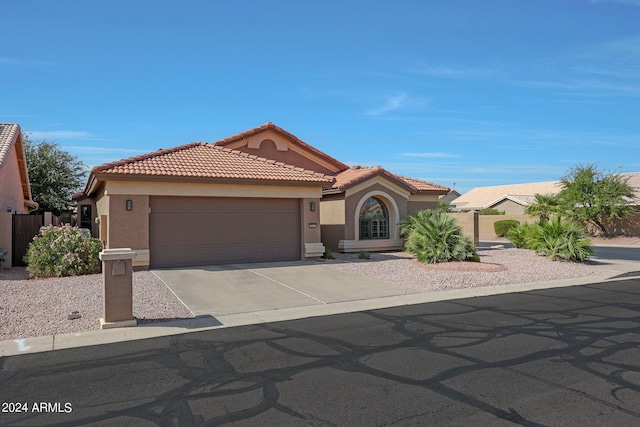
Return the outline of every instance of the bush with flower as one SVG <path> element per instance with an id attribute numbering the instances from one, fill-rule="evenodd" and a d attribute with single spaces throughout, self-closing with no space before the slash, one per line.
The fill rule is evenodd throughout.
<path id="1" fill-rule="evenodd" d="M 84 234 L 79 228 L 68 225 L 42 227 L 38 236 L 34 238 L 28 248 L 25 258 L 27 269 L 31 277 L 58 277 L 99 273 L 100 269 L 99 253 L 103 249 L 100 240 Z"/>

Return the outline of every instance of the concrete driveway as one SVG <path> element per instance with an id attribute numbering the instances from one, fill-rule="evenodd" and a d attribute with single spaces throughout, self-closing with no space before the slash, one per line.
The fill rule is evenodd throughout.
<path id="1" fill-rule="evenodd" d="M 413 292 L 379 281 L 332 268 L 330 265 L 306 261 L 295 261 L 211 266 L 152 270 L 183 302 L 196 316 L 205 315 L 215 316 L 289 308 L 310 306 L 402 295 Z"/>

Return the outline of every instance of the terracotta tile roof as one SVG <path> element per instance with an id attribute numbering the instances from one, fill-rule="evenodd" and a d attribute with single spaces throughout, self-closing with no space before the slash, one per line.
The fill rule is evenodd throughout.
<path id="1" fill-rule="evenodd" d="M 444 194 L 448 194 L 451 190 L 450 188 L 422 180 L 418 179 L 395 174 L 397 178 L 411 185 L 416 188 L 418 192 L 436 192 Z"/>
<path id="2" fill-rule="evenodd" d="M 9 123 L 0 123 L 0 170 L 1 170 L 9 155 L 17 139 L 21 132 L 19 124 Z"/>
<path id="3" fill-rule="evenodd" d="M 244 179 L 286 182 L 333 183 L 333 177 L 312 171 L 238 151 L 211 144 L 198 142 L 176 147 L 171 149 L 162 149 L 151 153 L 97 166 L 92 169 L 92 174 L 99 175 L 114 175 L 155 176 L 206 178 L 233 179 Z"/>
<path id="4" fill-rule="evenodd" d="M 390 173 L 380 166 L 370 167 L 358 166 L 354 166 L 336 175 L 336 180 L 331 189 L 343 190 L 358 183 L 376 175 L 382 175 L 409 189 L 412 193 L 425 192 L 436 192 L 444 194 L 448 193 L 450 189 L 442 186 L 417 179 Z"/>
<path id="5" fill-rule="evenodd" d="M 242 132 L 215 142 L 213 144 L 220 146 L 225 146 L 232 143 L 249 137 L 266 130 L 272 130 L 295 142 L 309 151 L 329 162 L 341 170 L 345 170 L 349 168 L 349 166 L 341 162 L 301 140 L 292 134 L 270 122 L 269 122 L 262 125 Z"/>

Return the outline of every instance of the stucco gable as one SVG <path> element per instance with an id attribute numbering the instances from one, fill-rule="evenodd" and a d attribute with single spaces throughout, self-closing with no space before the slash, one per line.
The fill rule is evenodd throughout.
<path id="1" fill-rule="evenodd" d="M 347 169 L 348 166 L 305 142 L 281 128 L 270 122 L 265 124 L 218 141 L 214 142 L 215 145 L 245 152 L 261 157 L 267 158 L 328 174 L 334 174 Z"/>
<path id="2" fill-rule="evenodd" d="M 336 180 L 331 189 L 327 189 L 328 192 L 337 190 L 342 192 L 355 185 L 359 185 L 375 176 L 383 177 L 390 182 L 399 187 L 403 188 L 411 194 L 422 193 L 428 193 L 442 195 L 447 194 L 450 190 L 449 188 L 417 179 L 391 173 L 380 166 L 370 167 L 358 166 L 354 166 L 336 175 Z"/>
<path id="3" fill-rule="evenodd" d="M 38 205 L 32 199 L 27 167 L 22 138 L 21 128 L 18 124 L 10 123 L 0 123 L 0 174 L 3 186 L 7 193 L 12 191 L 6 187 L 13 186 L 19 187 L 17 191 L 21 195 L 13 197 L 16 199 L 20 198 L 21 209 L 24 209 L 25 213 L 32 209 L 36 209 Z M 13 209 L 17 209 L 16 205 Z"/>

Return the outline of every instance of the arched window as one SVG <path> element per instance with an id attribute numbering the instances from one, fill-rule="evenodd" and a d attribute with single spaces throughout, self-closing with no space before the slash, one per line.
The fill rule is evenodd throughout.
<path id="1" fill-rule="evenodd" d="M 375 197 L 369 197 L 363 204 L 360 210 L 359 219 L 359 235 L 361 240 L 372 239 L 389 239 L 389 216 L 388 211 L 384 203 L 379 199 Z"/>

